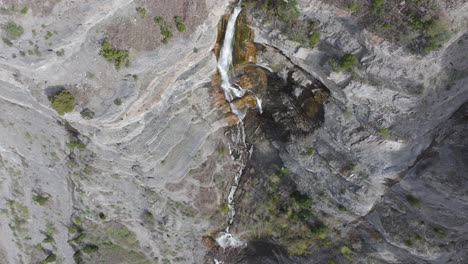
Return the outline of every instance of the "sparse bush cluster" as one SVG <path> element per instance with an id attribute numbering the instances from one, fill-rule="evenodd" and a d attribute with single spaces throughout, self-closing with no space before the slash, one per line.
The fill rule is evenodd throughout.
<path id="1" fill-rule="evenodd" d="M 146 16 L 146 9 L 142 7 L 137 7 L 136 9 L 137 13 L 142 17 L 140 18 L 145 18 Z"/>
<path id="2" fill-rule="evenodd" d="M 264 198 L 257 207 L 254 218 L 258 218 L 259 223 L 253 226 L 254 233 L 253 237 L 272 237 L 278 240 L 287 250 L 290 255 L 301 255 L 306 254 L 311 246 L 315 244 L 326 245 L 330 241 L 327 237 L 328 229 L 325 224 L 318 219 L 314 214 L 312 209 L 313 203 L 312 199 L 307 195 L 297 190 L 289 177 L 290 172 L 287 167 L 283 167 L 268 179 L 266 186 L 262 187 Z M 286 191 L 279 186 L 290 185 L 294 186 L 293 188 L 285 192 Z"/>
<path id="3" fill-rule="evenodd" d="M 37 194 L 39 195 L 33 195 L 32 199 L 34 199 L 32 200 L 42 206 L 46 204 L 49 200 L 49 197 L 45 195 Z"/>
<path id="4" fill-rule="evenodd" d="M 99 55 L 103 56 L 106 60 L 114 64 L 116 69 L 119 70 L 124 64 L 127 68 L 128 67 L 130 63 L 129 58 L 129 54 L 127 50 L 123 50 L 113 47 L 109 40 L 105 39 L 102 43 L 101 46 L 101 50 L 99 53 Z"/>
<path id="5" fill-rule="evenodd" d="M 6 35 L 10 40 L 14 40 L 20 37 L 24 34 L 24 30 L 22 26 L 10 21 L 7 24 L 3 25 L 3 30 Z"/>
<path id="6" fill-rule="evenodd" d="M 373 0 L 372 3 L 372 12 L 375 14 L 383 14 L 385 10 L 384 11 L 385 0 Z"/>
<path id="7" fill-rule="evenodd" d="M 357 61 L 356 56 L 353 54 L 348 54 L 350 53 L 343 55 L 342 57 L 337 60 L 333 60 L 331 63 L 332 69 L 335 71 L 346 71 L 350 70 L 356 65 Z"/>
<path id="8" fill-rule="evenodd" d="M 310 35 L 309 42 L 309 46 L 312 48 L 314 48 L 320 39 L 320 32 L 314 32 Z"/>
<path id="9" fill-rule="evenodd" d="M 160 31 L 163 38 L 162 41 L 162 43 L 166 44 L 170 41 L 168 40 L 174 36 L 170 30 L 169 26 L 163 18 L 158 16 L 154 18 L 154 22 L 159 25 Z"/>
<path id="10" fill-rule="evenodd" d="M 177 28 L 179 32 L 184 32 L 186 29 L 186 27 L 184 23 L 183 22 L 182 17 L 178 16 L 175 16 L 174 18 L 176 25 Z"/>
<path id="11" fill-rule="evenodd" d="M 425 54 L 438 49 L 449 39 L 451 34 L 448 27 L 442 11 L 435 0 L 412 0 L 404 1 L 404 8 L 400 8 L 401 2 L 394 0 L 371 0 L 369 5 L 363 5 L 358 9 L 358 1 L 347 2 L 347 6 L 349 10 L 359 17 L 358 21 L 363 26 L 367 28 L 388 40 L 399 44 L 416 53 Z"/>
<path id="12" fill-rule="evenodd" d="M 312 48 L 316 46 L 320 39 L 320 33 L 318 30 L 316 22 L 309 19 L 299 19 L 300 13 L 298 9 L 298 5 L 296 0 L 285 1 L 281 0 L 262 0 L 258 1 L 252 0 L 247 0 L 246 5 L 251 12 L 259 14 L 266 17 L 266 20 L 273 22 L 274 26 L 279 29 L 293 41 L 306 45 Z"/>
<path id="13" fill-rule="evenodd" d="M 77 139 L 75 139 L 71 141 L 67 143 L 66 142 L 67 147 L 71 149 L 75 149 L 76 148 L 81 150 L 86 149 L 86 145 L 84 143 Z"/>
<path id="14" fill-rule="evenodd" d="M 51 100 L 51 105 L 54 110 L 57 111 L 58 114 L 62 115 L 73 110 L 75 104 L 75 100 L 73 96 L 70 92 L 66 90 L 62 90 L 53 96 Z"/>
<path id="15" fill-rule="evenodd" d="M 352 12 L 353 12 L 357 11 L 358 7 L 358 5 L 356 1 L 354 1 L 350 3 L 348 7 L 348 10 Z"/>

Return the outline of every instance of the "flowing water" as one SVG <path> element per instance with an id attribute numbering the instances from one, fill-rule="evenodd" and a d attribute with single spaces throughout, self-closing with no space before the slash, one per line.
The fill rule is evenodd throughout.
<path id="1" fill-rule="evenodd" d="M 236 99 L 241 98 L 245 95 L 246 91 L 241 87 L 235 87 L 231 84 L 229 76 L 229 71 L 232 65 L 233 57 L 233 50 L 236 21 L 238 16 L 242 10 L 240 1 L 235 8 L 228 21 L 226 28 L 224 40 L 220 53 L 217 66 L 221 79 L 221 87 L 223 90 L 226 100 L 230 103 L 231 111 L 238 116 L 240 121 L 237 125 L 237 134 L 233 141 L 239 144 L 245 145 L 245 135 L 242 120 L 245 114 L 238 110 L 231 102 Z M 224 232 L 221 232 L 216 241 L 223 249 L 230 247 L 237 247 L 244 246 L 245 242 L 233 236 L 230 232 L 230 228 L 234 221 L 235 213 L 234 200 L 234 196 L 239 184 L 239 182 L 245 165 L 240 158 L 240 169 L 234 178 L 228 198 L 228 224 Z"/>
<path id="2" fill-rule="evenodd" d="M 230 227 L 233 225 L 236 214 L 234 200 L 235 194 L 238 188 L 241 177 L 245 168 L 246 161 L 250 158 L 253 148 L 248 149 L 245 140 L 245 130 L 243 120 L 248 110 L 236 108 L 232 102 L 243 97 L 247 92 L 246 90 L 239 86 L 231 83 L 229 75 L 233 60 L 234 40 L 237 19 L 242 9 L 240 1 L 233 11 L 229 19 L 226 27 L 224 41 L 220 53 L 217 66 L 221 81 L 221 85 L 225 98 L 230 104 L 231 112 L 237 116 L 239 121 L 236 127 L 232 127 L 232 141 L 235 145 L 229 148 L 230 153 L 238 167 L 238 170 L 234 177 L 228 197 L 228 220 L 226 229 L 220 233 L 216 240 L 223 249 L 231 247 L 240 247 L 245 246 L 245 242 L 233 236 L 230 232 Z M 257 108 L 260 114 L 262 113 L 262 100 L 255 95 Z M 248 91 L 250 94 L 253 91 Z"/>
<path id="3" fill-rule="evenodd" d="M 244 97 L 246 91 L 240 87 L 238 88 L 232 86 L 229 77 L 229 70 L 232 65 L 233 55 L 232 57 L 233 52 L 234 38 L 236 22 L 238 16 L 242 10 L 240 1 L 239 3 L 235 8 L 229 19 L 225 32 L 225 36 L 222 48 L 218 59 L 218 63 L 217 67 L 220 74 L 221 80 L 221 87 L 223 90 L 225 97 L 228 102 L 231 102 L 235 99 Z"/>

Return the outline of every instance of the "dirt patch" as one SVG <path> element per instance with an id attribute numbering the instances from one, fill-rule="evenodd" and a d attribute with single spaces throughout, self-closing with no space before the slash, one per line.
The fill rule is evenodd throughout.
<path id="1" fill-rule="evenodd" d="M 154 17 L 161 17 L 174 37 L 186 36 L 195 31 L 196 27 L 202 23 L 207 14 L 207 10 L 205 1 L 192 1 L 176 0 L 172 1 L 164 0 L 162 1 L 139 1 L 134 5 L 130 5 L 123 15 L 112 20 L 111 24 L 107 28 L 106 33 L 112 42 L 117 48 L 126 49 L 132 48 L 136 50 L 151 50 L 161 45 L 163 38 L 161 34 L 160 27 L 154 21 Z M 185 31 L 179 32 L 176 27 L 175 16 L 180 17 L 185 27 Z M 137 8 L 144 11 L 137 12 Z"/>
<path id="2" fill-rule="evenodd" d="M 19 12 L 25 7 L 36 16 L 46 16 L 50 14 L 57 3 L 58 3 L 62 0 L 4 0 L 0 6 L 6 10 L 7 9 L 12 13 Z"/>

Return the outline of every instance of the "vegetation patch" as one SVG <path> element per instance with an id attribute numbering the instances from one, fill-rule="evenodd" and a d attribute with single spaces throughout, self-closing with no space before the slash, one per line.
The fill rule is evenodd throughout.
<path id="1" fill-rule="evenodd" d="M 51 100 L 51 106 L 58 114 L 62 115 L 73 110 L 75 104 L 75 100 L 73 96 L 70 92 L 66 90 L 62 90 L 53 96 Z"/>
<path id="2" fill-rule="evenodd" d="M 29 9 L 28 7 L 25 7 L 21 9 L 20 12 L 22 15 L 26 15 L 28 13 Z"/>
<path id="3" fill-rule="evenodd" d="M 141 18 L 145 18 L 146 17 L 146 13 L 147 13 L 146 9 L 142 7 L 137 7 L 136 10 L 138 14 L 139 14 Z"/>
<path id="4" fill-rule="evenodd" d="M 94 112 L 87 108 L 83 109 L 80 113 L 80 115 L 81 115 L 83 119 L 89 120 L 94 118 L 95 114 Z"/>
<path id="5" fill-rule="evenodd" d="M 282 167 L 264 183 L 262 187 L 257 187 L 265 191 L 261 195 L 263 198 L 258 197 L 254 199 L 262 202 L 256 204 L 255 212 L 251 217 L 257 220 L 253 223 L 251 223 L 252 237 L 258 238 L 271 237 L 279 241 L 287 250 L 290 255 L 303 255 L 308 253 L 311 246 L 316 245 L 327 246 L 332 244 L 327 235 L 329 231 L 326 225 L 315 216 L 312 209 L 313 203 L 312 199 L 307 195 L 300 192 L 290 178 L 290 170 L 286 167 Z M 291 188 L 284 188 L 281 186 L 294 186 Z"/>
<path id="6" fill-rule="evenodd" d="M 3 25 L 3 30 L 6 35 L 8 38 L 9 39 L 14 40 L 22 36 L 24 32 L 24 30 L 22 26 L 10 21 L 7 24 Z"/>
<path id="7" fill-rule="evenodd" d="M 412 194 L 408 194 L 407 196 L 406 194 L 406 198 L 409 204 L 413 207 L 420 207 L 421 205 L 421 203 L 419 199 L 413 195 Z"/>
<path id="8" fill-rule="evenodd" d="M 86 145 L 79 140 L 77 139 L 75 139 L 71 141 L 67 143 L 66 142 L 67 147 L 71 149 L 75 149 L 76 148 L 81 150 L 86 149 Z"/>
<path id="9" fill-rule="evenodd" d="M 2 38 L 3 41 L 7 46 L 12 47 L 13 46 L 13 42 L 10 40 L 6 38 Z"/>
<path id="10" fill-rule="evenodd" d="M 51 263 L 57 261 L 57 257 L 54 253 L 50 253 L 46 258 L 46 259 L 43 260 L 42 263 Z"/>
<path id="11" fill-rule="evenodd" d="M 357 2 L 355 1 L 354 1 L 349 4 L 348 9 L 350 12 L 355 12 L 358 8 L 359 7 Z"/>
<path id="12" fill-rule="evenodd" d="M 173 36 L 172 32 L 170 30 L 169 25 L 165 22 L 163 18 L 158 16 L 154 18 L 154 22 L 159 25 L 160 30 L 162 37 L 162 43 L 167 44 L 169 41 Z"/>
<path id="13" fill-rule="evenodd" d="M 114 104 L 118 106 L 122 105 L 122 100 L 119 98 L 118 98 L 114 100 Z"/>
<path id="14" fill-rule="evenodd" d="M 178 16 L 175 16 L 174 18 L 176 25 L 178 31 L 180 32 L 184 32 L 186 29 L 186 27 L 184 23 L 183 24 L 183 20 L 182 17 Z"/>
<path id="15" fill-rule="evenodd" d="M 400 45 L 417 54 L 425 54 L 438 49 L 450 38 L 451 34 L 447 24 L 449 18 L 445 17 L 438 1 L 434 0 L 410 0 L 406 1 L 392 0 L 370 0 L 369 3 L 362 2 L 354 1 L 349 4 L 349 0 L 336 0 L 335 2 L 343 8 L 348 8 L 356 18 L 358 23 L 372 32 L 390 41 Z"/>
<path id="16" fill-rule="evenodd" d="M 379 129 L 377 132 L 379 136 L 385 139 L 387 139 L 389 137 L 390 133 L 390 132 L 389 128 L 381 128 L 383 129 Z"/>
<path id="17" fill-rule="evenodd" d="M 54 35 L 51 31 L 47 31 L 46 35 L 44 36 L 45 40 L 47 40 L 53 36 Z"/>
<path id="18" fill-rule="evenodd" d="M 309 47 L 314 48 L 319 41 L 320 39 L 320 32 L 314 32 L 310 35 L 309 42 Z"/>
<path id="19" fill-rule="evenodd" d="M 38 195 L 33 195 L 32 199 L 34 199 L 32 200 L 42 206 L 49 202 L 49 196 L 40 194 Z"/>
<path id="20" fill-rule="evenodd" d="M 99 55 L 103 56 L 107 61 L 113 63 L 116 69 L 118 70 L 123 66 L 129 67 L 130 63 L 129 58 L 129 51 L 125 50 L 118 49 L 112 46 L 112 45 L 108 39 L 106 39 L 102 42 L 101 46 L 101 50 L 99 53 Z"/>
<path id="21" fill-rule="evenodd" d="M 283 0 L 263 0 L 259 1 L 255 0 L 247 0 L 246 5 L 249 12 L 264 17 L 267 22 L 271 22 L 276 28 L 280 30 L 293 41 L 300 43 L 304 45 L 310 46 L 311 42 L 311 34 L 318 31 L 316 22 L 309 19 L 299 19 L 300 15 L 296 0 L 285 1 Z M 312 38 L 317 39 L 317 33 Z M 320 36 L 318 38 L 313 46 L 317 43 Z"/>
<path id="22" fill-rule="evenodd" d="M 343 55 L 342 57 L 337 60 L 333 60 L 331 63 L 332 68 L 333 70 L 338 72 L 343 71 L 348 71 L 350 70 L 356 65 L 357 61 L 356 56 L 353 54 L 348 54 L 350 53 Z"/>

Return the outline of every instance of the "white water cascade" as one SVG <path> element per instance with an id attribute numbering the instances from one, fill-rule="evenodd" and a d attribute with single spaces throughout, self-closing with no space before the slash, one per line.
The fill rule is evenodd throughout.
<path id="1" fill-rule="evenodd" d="M 230 103 L 231 111 L 239 117 L 239 123 L 237 124 L 238 134 L 236 139 L 234 142 L 245 145 L 245 138 L 242 120 L 245 114 L 238 110 L 231 102 L 236 99 L 241 98 L 245 95 L 246 91 L 240 87 L 237 88 L 232 85 L 229 78 L 229 70 L 232 65 L 233 55 L 233 43 L 235 31 L 236 20 L 242 9 L 240 1 L 235 8 L 229 19 L 226 28 L 224 41 L 220 53 L 217 66 L 221 79 L 221 87 L 223 90 L 226 100 Z M 234 221 L 235 212 L 234 201 L 234 196 L 236 191 L 245 166 L 243 162 L 241 162 L 239 171 L 236 175 L 232 184 L 230 192 L 228 196 L 228 224 L 223 233 L 222 231 L 216 240 L 222 249 L 233 247 L 240 247 L 245 245 L 245 242 L 233 236 L 230 232 L 230 228 Z"/>
<path id="2" fill-rule="evenodd" d="M 234 157 L 231 152 L 235 151 L 238 155 L 235 161 L 239 168 L 233 180 L 228 197 L 228 221 L 226 229 L 220 233 L 216 240 L 220 247 L 224 249 L 232 247 L 241 247 L 247 244 L 243 241 L 234 237 L 230 232 L 230 228 L 234 222 L 234 219 L 236 214 L 234 202 L 234 198 L 240 182 L 245 166 L 246 162 L 252 154 L 252 146 L 248 151 L 245 139 L 245 130 L 243 120 L 247 111 L 244 109 L 238 109 L 232 102 L 245 96 L 248 91 L 239 86 L 232 84 L 229 77 L 229 70 L 231 69 L 233 60 L 234 40 L 237 19 L 242 9 L 240 1 L 234 9 L 229 19 L 226 27 L 224 40 L 219 55 L 217 67 L 220 74 L 221 82 L 221 87 L 224 93 L 225 98 L 230 104 L 231 112 L 237 116 L 239 121 L 234 130 L 237 132 L 232 134 L 232 140 L 235 144 L 230 150 L 231 157 Z M 262 100 L 255 95 L 258 112 L 262 115 Z M 214 263 L 219 263 L 216 259 Z M 248 92 L 253 94 L 252 90 Z"/>
<path id="3" fill-rule="evenodd" d="M 241 6 L 241 1 L 235 8 L 228 21 L 225 32 L 225 36 L 223 44 L 219 55 L 217 67 L 220 74 L 221 80 L 221 87 L 223 90 L 225 97 L 228 102 L 232 102 L 234 99 L 241 98 L 245 95 L 246 91 L 240 87 L 238 88 L 234 87 L 231 85 L 228 72 L 232 65 L 233 55 L 233 43 L 235 31 L 236 20 L 242 9 Z"/>

